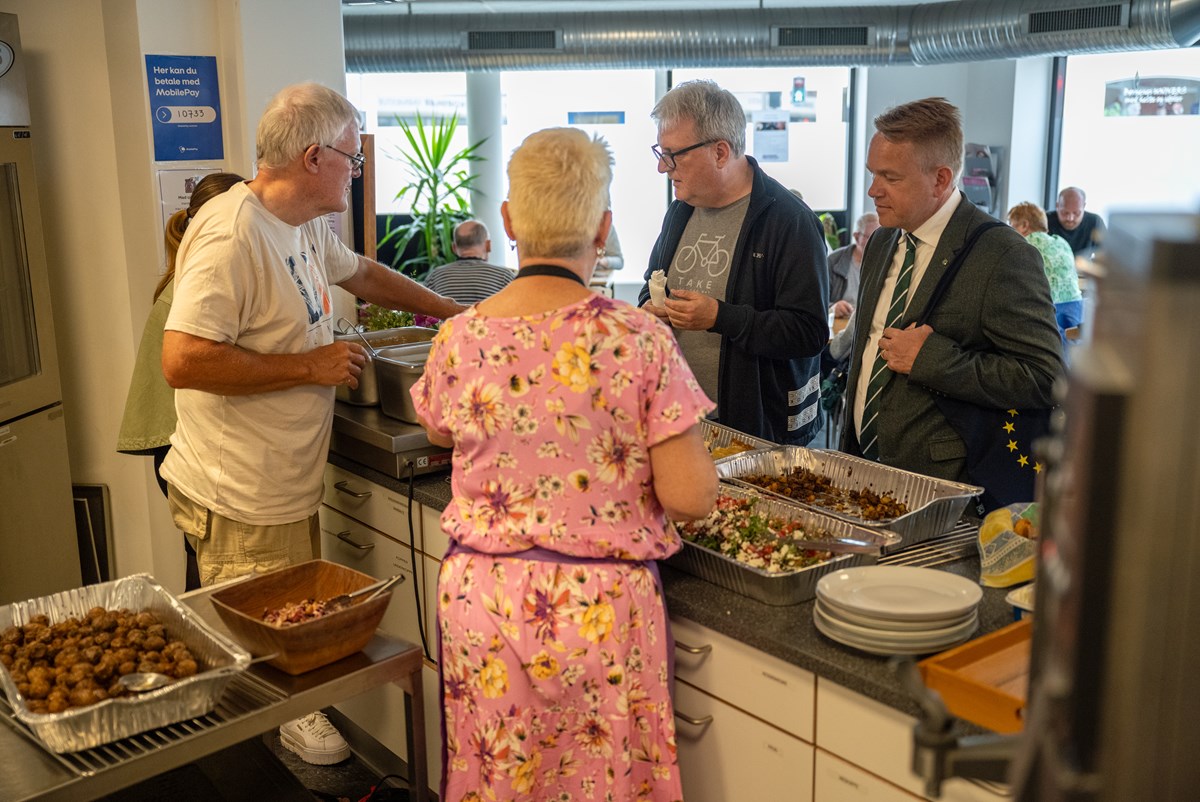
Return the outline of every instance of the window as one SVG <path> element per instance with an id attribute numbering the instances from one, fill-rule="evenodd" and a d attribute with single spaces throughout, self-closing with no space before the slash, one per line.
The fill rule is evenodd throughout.
<path id="1" fill-rule="evenodd" d="M 1198 48 L 1174 50 L 1071 56 L 1067 60 L 1058 187 L 1077 186 L 1086 190 L 1087 209 L 1107 219 L 1111 211 L 1146 209 L 1181 209 L 1193 212 L 1200 203 L 1200 59 Z"/>
<path id="2" fill-rule="evenodd" d="M 695 79 L 711 79 L 737 96 L 747 115 L 746 149 L 748 154 L 755 157 L 766 172 L 785 186 L 800 191 L 808 205 L 816 211 L 846 209 L 848 120 L 845 107 L 850 80 L 850 69 L 842 67 L 784 67 L 772 68 L 688 69 L 672 71 L 672 84 Z"/>

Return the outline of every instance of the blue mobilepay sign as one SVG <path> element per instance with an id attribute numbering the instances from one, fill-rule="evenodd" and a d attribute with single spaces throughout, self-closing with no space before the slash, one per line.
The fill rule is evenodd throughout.
<path id="1" fill-rule="evenodd" d="M 215 56 L 181 56 L 145 55 L 155 155 L 155 161 L 219 160 L 224 158 L 219 93 Z"/>

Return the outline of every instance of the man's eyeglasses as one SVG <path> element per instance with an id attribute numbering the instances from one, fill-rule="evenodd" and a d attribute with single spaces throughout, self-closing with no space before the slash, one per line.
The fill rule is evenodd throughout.
<path id="1" fill-rule="evenodd" d="M 650 146 L 653 153 L 658 160 L 662 161 L 668 170 L 675 169 L 677 156 L 678 157 L 691 151 L 714 143 L 719 140 L 708 140 L 674 151 L 664 150 L 657 144 Z"/>
<path id="2" fill-rule="evenodd" d="M 334 151 L 344 156 L 350 160 L 352 164 L 352 170 L 361 172 L 365 163 L 366 156 L 362 153 L 354 154 L 347 153 L 330 145 L 324 145 L 322 146 Z"/>

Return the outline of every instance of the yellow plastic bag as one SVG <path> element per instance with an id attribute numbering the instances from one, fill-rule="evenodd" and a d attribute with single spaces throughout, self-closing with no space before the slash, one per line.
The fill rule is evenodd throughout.
<path id="1" fill-rule="evenodd" d="M 981 584 L 991 587 L 1007 587 L 1031 581 L 1034 577 L 1038 523 L 1038 503 L 1017 503 L 994 510 L 985 517 L 979 531 L 978 542 L 981 564 Z"/>

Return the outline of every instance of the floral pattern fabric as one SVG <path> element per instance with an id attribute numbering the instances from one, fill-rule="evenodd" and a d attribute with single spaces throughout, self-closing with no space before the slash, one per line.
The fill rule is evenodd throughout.
<path id="1" fill-rule="evenodd" d="M 1051 291 L 1052 300 L 1055 304 L 1077 300 L 1082 297 L 1078 274 L 1075 267 L 1074 255 L 1069 244 L 1062 237 L 1042 232 L 1031 232 L 1026 239 L 1037 249 L 1043 258 L 1044 268 Z"/>
<path id="2" fill-rule="evenodd" d="M 452 502 L 441 517 L 444 530 L 466 551 L 453 550 L 443 563 L 439 580 L 438 625 L 445 733 L 442 798 L 446 800 L 647 801 L 681 800 L 668 672 L 669 640 L 662 596 L 646 560 L 668 556 L 679 548 L 679 537 L 667 524 L 653 488 L 649 448 L 687 430 L 713 408 L 683 360 L 669 330 L 648 313 L 609 298 L 596 296 L 543 315 L 509 318 L 484 317 L 473 308 L 446 322 L 436 337 L 423 376 L 411 392 L 422 423 L 454 440 Z M 513 553 L 540 548 L 542 560 Z"/>

